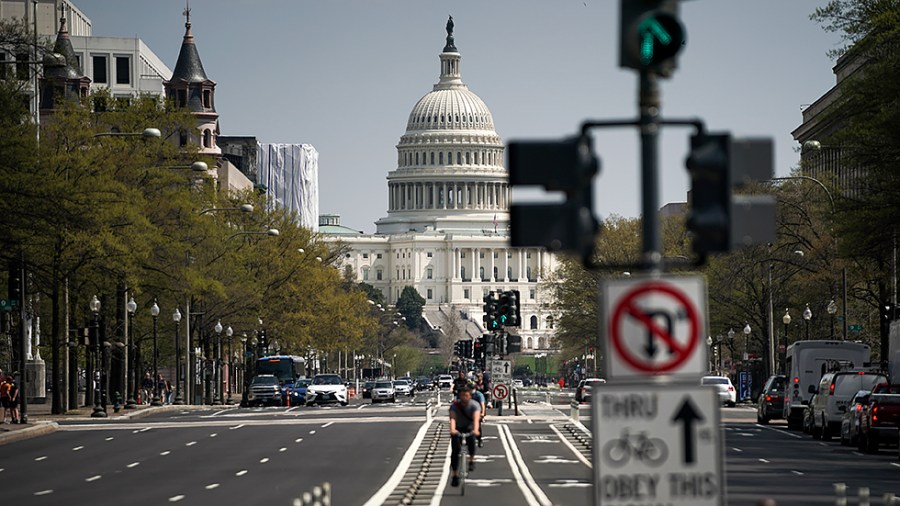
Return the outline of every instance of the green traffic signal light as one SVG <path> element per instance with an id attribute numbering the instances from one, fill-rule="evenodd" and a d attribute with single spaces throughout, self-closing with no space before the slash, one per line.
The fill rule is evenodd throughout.
<path id="1" fill-rule="evenodd" d="M 683 42 L 683 30 L 678 20 L 669 14 L 657 12 L 649 15 L 639 23 L 637 31 L 640 39 L 640 58 L 643 65 L 648 67 L 654 64 L 668 59 L 677 54 Z"/>
<path id="2" fill-rule="evenodd" d="M 620 51 L 620 66 L 645 71 L 663 76 L 669 76 L 676 67 L 676 57 L 685 42 L 685 31 L 678 17 L 678 0 L 621 0 Z"/>

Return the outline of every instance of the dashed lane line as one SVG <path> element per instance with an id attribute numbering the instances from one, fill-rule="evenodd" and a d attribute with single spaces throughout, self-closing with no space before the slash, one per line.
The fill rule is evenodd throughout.
<path id="1" fill-rule="evenodd" d="M 239 429 L 245 426 L 245 424 L 239 424 L 239 425 L 231 427 L 230 426 L 230 430 L 234 430 Z"/>
<path id="2" fill-rule="evenodd" d="M 784 430 L 768 426 L 759 425 L 757 424 L 758 427 L 786 435 L 793 438 L 798 439 L 803 439 L 802 436 L 788 432 Z"/>
<path id="3" fill-rule="evenodd" d="M 732 450 L 736 452 L 743 452 L 743 450 L 739 448 L 735 447 L 732 447 Z"/>
<path id="4" fill-rule="evenodd" d="M 792 470 L 791 472 L 799 476 L 803 476 L 805 473 L 796 470 Z"/>
<path id="5" fill-rule="evenodd" d="M 83 446 L 72 447 L 72 451 L 79 451 L 85 447 Z"/>
<path id="6" fill-rule="evenodd" d="M 52 489 L 46 489 L 48 490 L 44 490 L 36 492 L 32 495 L 38 496 L 41 496 L 51 494 L 54 492 Z"/>
<path id="7" fill-rule="evenodd" d="M 263 464 L 269 462 L 270 459 L 266 457 L 267 458 L 261 458 L 259 462 Z"/>
<path id="8" fill-rule="evenodd" d="M 183 495 L 175 495 L 177 496 L 173 496 L 168 499 L 169 502 L 178 502 L 184 499 L 186 497 Z"/>
<path id="9" fill-rule="evenodd" d="M 192 446 L 196 444 L 196 441 L 191 441 L 187 443 L 184 445 L 189 447 Z"/>
<path id="10" fill-rule="evenodd" d="M 770 463 L 770 461 L 766 459 L 762 458 L 759 458 L 758 461 L 762 463 Z"/>
<path id="11" fill-rule="evenodd" d="M 323 427 L 320 428 L 326 428 L 334 424 L 333 420 L 332 422 L 329 422 L 321 426 Z"/>
<path id="12" fill-rule="evenodd" d="M 310 434 L 311 434 L 311 435 L 316 433 L 316 430 L 312 430 L 308 433 Z"/>
<path id="13" fill-rule="evenodd" d="M 208 436 L 211 438 L 213 438 L 217 436 L 217 433 L 213 433 Z"/>
<path id="14" fill-rule="evenodd" d="M 100 475 L 95 475 L 85 479 L 86 482 L 92 482 L 101 479 L 102 476 Z"/>
<path id="15" fill-rule="evenodd" d="M 219 485 L 218 483 L 213 483 L 208 485 L 204 488 L 207 490 L 212 490 L 220 486 Z"/>
<path id="16" fill-rule="evenodd" d="M 133 468 L 139 465 L 141 463 L 137 462 L 135 462 L 128 464 L 126 467 L 130 469 L 131 468 Z"/>
<path id="17" fill-rule="evenodd" d="M 303 441 L 303 438 L 298 438 L 293 442 L 298 443 L 299 443 Z"/>
<path id="18" fill-rule="evenodd" d="M 104 441 L 110 441 L 114 440 L 114 437 L 108 437 L 104 439 L 106 440 Z"/>
<path id="19" fill-rule="evenodd" d="M 41 456 L 34 459 L 34 460 L 39 462 L 47 459 L 47 456 Z"/>
<path id="20" fill-rule="evenodd" d="M 288 449 L 285 447 L 283 447 L 279 449 L 279 452 L 284 452 Z"/>
<path id="21" fill-rule="evenodd" d="M 238 476 L 238 477 L 246 475 L 249 472 L 246 470 L 242 470 L 234 474 L 236 475 L 234 476 Z"/>
<path id="22" fill-rule="evenodd" d="M 171 452 L 167 450 L 168 451 L 164 451 L 159 454 L 162 456 L 166 456 L 170 454 Z"/>

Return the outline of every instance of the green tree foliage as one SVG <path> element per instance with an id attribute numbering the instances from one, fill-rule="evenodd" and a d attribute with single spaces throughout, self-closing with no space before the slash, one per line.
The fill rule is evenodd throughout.
<path id="1" fill-rule="evenodd" d="M 405 286 L 401 293 L 396 306 L 397 310 L 405 319 L 406 326 L 410 329 L 418 329 L 423 322 L 422 314 L 423 308 L 425 304 L 425 300 L 413 286 Z"/>

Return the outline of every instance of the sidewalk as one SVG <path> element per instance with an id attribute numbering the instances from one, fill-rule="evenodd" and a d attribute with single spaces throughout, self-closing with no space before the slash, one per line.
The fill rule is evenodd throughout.
<path id="1" fill-rule="evenodd" d="M 51 404 L 28 404 L 28 424 L 0 424 L 0 445 L 31 438 L 55 432 L 59 426 L 57 422 L 70 421 L 90 421 L 98 423 L 121 421 L 136 419 L 156 414 L 182 410 L 192 410 L 208 408 L 204 405 L 167 405 L 159 406 L 139 405 L 134 409 L 120 409 L 119 413 L 115 413 L 112 406 L 107 406 L 107 418 L 92 418 L 93 406 L 79 407 L 58 415 L 51 414 Z"/>

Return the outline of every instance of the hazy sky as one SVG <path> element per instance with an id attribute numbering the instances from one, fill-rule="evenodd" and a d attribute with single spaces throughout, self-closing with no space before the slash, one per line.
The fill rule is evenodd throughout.
<path id="1" fill-rule="evenodd" d="M 447 16 L 453 14 L 463 80 L 489 106 L 502 139 L 555 138 L 574 133 L 585 118 L 630 118 L 636 114 L 636 73 L 618 68 L 618 0 L 250 0 L 191 0 L 193 32 L 206 72 L 217 84 L 216 104 L 223 135 L 254 135 L 264 142 L 312 143 L 319 152 L 320 212 L 341 214 L 343 225 L 370 232 L 387 207 L 386 174 L 396 167 L 396 145 L 404 131 L 410 109 L 438 80 Z M 833 63 L 825 54 L 839 42 L 807 17 L 826 0 L 695 0 L 682 2 L 682 17 L 688 38 L 675 76 L 662 82 L 663 116 L 701 116 L 711 130 L 729 130 L 737 136 L 771 136 L 776 142 L 776 173 L 787 174 L 799 159 L 790 132 L 801 123 L 801 109 L 834 85 Z M 184 30 L 183 0 L 74 0 L 92 21 L 95 36 L 139 36 L 173 69 Z M 637 133 L 632 130 L 602 131 L 594 138 L 602 169 L 596 183 L 596 212 L 602 217 L 612 213 L 637 217 L 640 208 Z M 683 164 L 689 142 L 687 129 L 664 130 L 661 153 L 661 204 L 685 200 L 688 180 Z"/>

